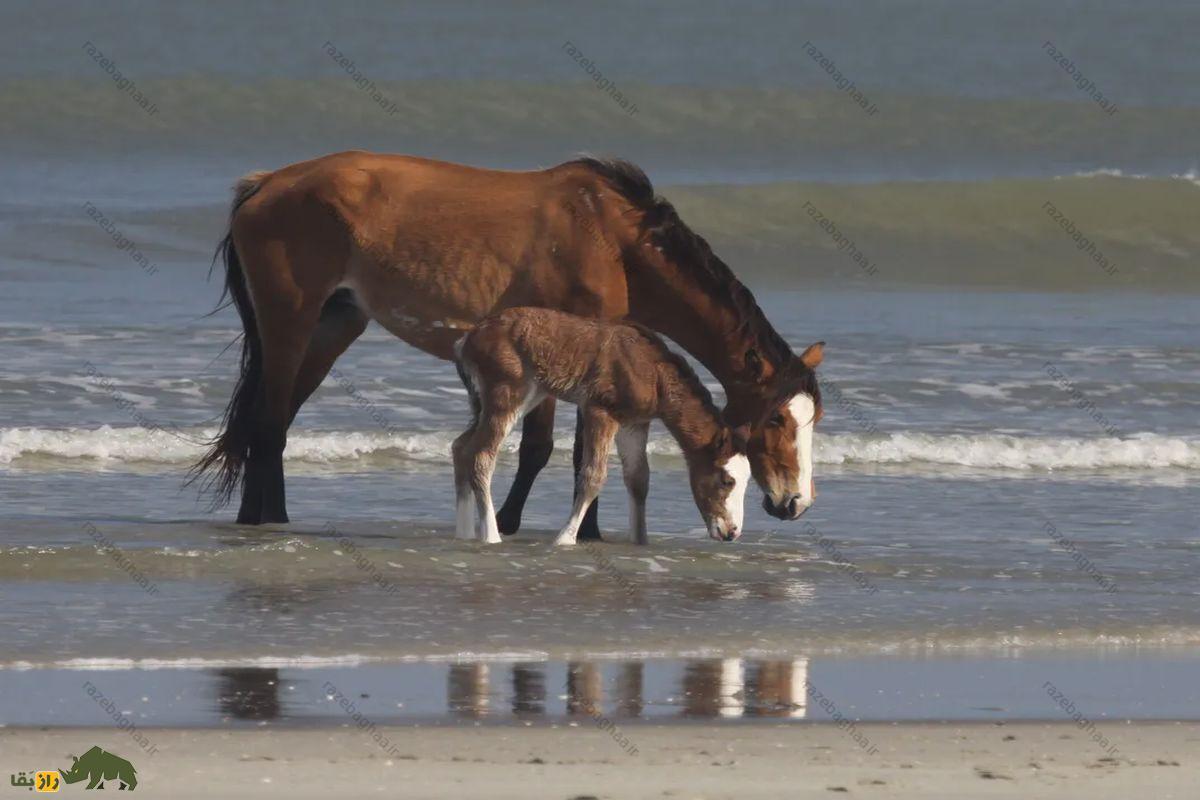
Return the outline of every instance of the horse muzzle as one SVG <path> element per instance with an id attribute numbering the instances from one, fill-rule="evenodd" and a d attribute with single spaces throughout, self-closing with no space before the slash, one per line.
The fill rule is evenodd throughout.
<path id="1" fill-rule="evenodd" d="M 800 494 L 793 494 L 777 505 L 768 494 L 763 497 L 763 508 L 770 515 L 781 520 L 797 520 L 813 505 L 811 500 L 806 501 Z"/>

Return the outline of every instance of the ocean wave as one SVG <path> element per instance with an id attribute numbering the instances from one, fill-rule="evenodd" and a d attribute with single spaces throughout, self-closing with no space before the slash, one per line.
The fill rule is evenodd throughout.
<path id="1" fill-rule="evenodd" d="M 1005 178 L 969 182 L 915 181 L 851 184 L 792 182 L 743 186 L 678 187 L 665 190 L 685 219 L 714 242 L 729 262 L 763 265 L 768 276 L 824 281 L 840 278 L 875 284 L 993 285 L 1025 289 L 1200 288 L 1200 273 L 1193 265 L 1200 252 L 1200 231 L 1193 222 L 1200 213 L 1200 183 L 1190 173 L 1165 177 L 1137 177 L 1109 174 L 1044 178 Z"/>
<path id="2" fill-rule="evenodd" d="M 1015 471 L 1130 470 L 1200 470 L 1200 440 L 1156 434 L 1138 434 L 1119 439 L 1106 437 L 1032 437 L 996 434 L 941 434 L 914 432 L 884 434 L 846 433 L 818 435 L 815 456 L 817 463 L 853 467 L 881 466 L 926 468 L 936 466 Z M 140 428 L 105 426 L 95 429 L 0 428 L 0 463 L 25 469 L 116 468 L 129 463 L 186 465 L 195 461 L 203 450 L 202 441 L 216 433 L 211 429 L 195 429 L 177 434 Z M 352 465 L 361 462 L 364 468 L 399 462 L 449 463 L 450 446 L 458 431 L 421 432 L 292 431 L 284 457 L 295 463 Z M 650 453 L 676 469 L 683 465 L 674 441 L 660 435 L 650 441 Z M 571 452 L 571 439 L 564 436 L 556 442 L 557 456 L 565 461 Z M 516 453 L 519 436 L 508 437 L 503 449 L 508 458 Z"/>
<path id="3" fill-rule="evenodd" d="M 1165 178 L 1186 181 L 1200 186 L 1200 173 L 1195 166 L 1183 173 L 1173 173 L 1169 175 L 1154 175 L 1126 172 L 1118 168 L 1101 168 L 1075 172 L 1071 177 L 1085 178 L 1098 177 L 1108 177 L 1127 178 L 1137 180 L 1159 180 Z"/>
<path id="4" fill-rule="evenodd" d="M 1200 290 L 1200 271 L 1193 267 L 1200 254 L 1200 180 L 1194 171 L 1162 176 L 1121 174 L 1118 169 L 1038 178 L 997 178 L 971 181 L 915 180 L 856 183 L 789 181 L 679 185 L 658 181 L 660 192 L 672 201 L 688 224 L 707 238 L 728 263 L 748 280 L 821 285 L 856 283 L 870 285 L 1002 286 L 1024 290 L 1134 288 Z M 188 241 L 187 259 L 205 264 L 227 208 L 225 196 L 211 204 L 126 212 L 123 220 L 143 232 L 146 242 Z M 18 222 L 12 241 L 50 238 L 69 260 L 94 250 L 96 232 L 77 219 L 78 214 L 51 209 L 34 221 Z"/>

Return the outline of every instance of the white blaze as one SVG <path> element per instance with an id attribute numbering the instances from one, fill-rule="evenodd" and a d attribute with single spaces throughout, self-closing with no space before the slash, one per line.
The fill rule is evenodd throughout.
<path id="1" fill-rule="evenodd" d="M 744 500 L 751 476 L 751 468 L 746 455 L 738 454 L 731 457 L 723 466 L 724 470 L 735 482 L 725 501 L 725 510 L 729 518 L 738 531 L 742 530 L 744 519 Z"/>
<path id="2" fill-rule="evenodd" d="M 799 485 L 797 489 L 801 504 L 806 509 L 814 503 L 813 490 L 813 430 L 815 422 L 815 406 L 812 396 L 805 394 L 798 394 L 788 402 L 788 411 L 797 424 L 795 445 L 799 466 Z"/>

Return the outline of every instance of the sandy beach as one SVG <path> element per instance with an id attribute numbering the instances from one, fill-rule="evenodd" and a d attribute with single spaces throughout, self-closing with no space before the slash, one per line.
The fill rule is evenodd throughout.
<path id="1" fill-rule="evenodd" d="M 1107 723 L 1097 728 L 1120 749 L 1111 757 L 1071 722 L 1058 723 L 862 724 L 856 730 L 879 750 L 873 756 L 844 731 L 832 725 L 632 725 L 620 731 L 637 749 L 629 755 L 610 732 L 588 726 L 544 726 L 414 727 L 379 729 L 400 753 L 389 757 L 368 735 L 348 729 L 240 731 L 201 729 L 150 729 L 144 732 L 158 750 L 153 756 L 130 756 L 138 770 L 138 791 L 142 797 L 201 798 L 221 797 L 294 798 L 371 795 L 440 798 L 751 798 L 851 796 L 901 798 L 1023 797 L 1100 800 L 1144 796 L 1160 800 L 1194 797 L 1199 778 L 1200 723 Z M 138 750 L 123 733 L 94 729 L 6 729 L 0 735 L 4 764 L 48 768 L 94 744 L 130 755 Z"/>

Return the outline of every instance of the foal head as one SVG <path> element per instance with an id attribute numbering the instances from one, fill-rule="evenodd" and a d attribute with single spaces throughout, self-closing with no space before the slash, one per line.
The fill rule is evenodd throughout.
<path id="1" fill-rule="evenodd" d="M 823 342 L 819 342 L 806 349 L 772 401 L 768 404 L 766 413 L 754 428 L 748 446 L 749 461 L 754 478 L 764 491 L 763 507 L 770 515 L 783 520 L 796 520 L 813 504 L 816 492 L 813 476 L 813 428 L 823 415 L 819 385 L 814 371 L 823 358 Z"/>
<path id="2" fill-rule="evenodd" d="M 749 426 L 742 426 L 733 429 L 723 424 L 711 443 L 698 452 L 689 455 L 689 477 L 694 498 L 711 538 L 721 541 L 732 541 L 741 535 L 744 518 L 744 496 L 751 477 L 751 470 L 746 454 Z"/>

